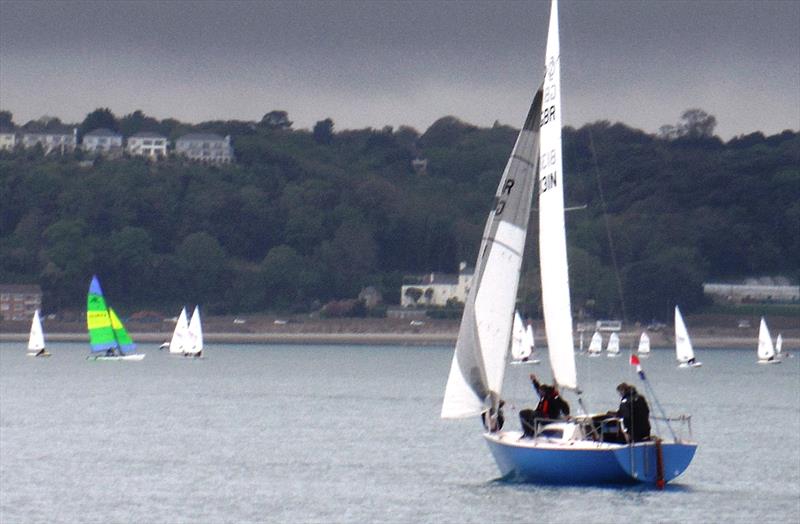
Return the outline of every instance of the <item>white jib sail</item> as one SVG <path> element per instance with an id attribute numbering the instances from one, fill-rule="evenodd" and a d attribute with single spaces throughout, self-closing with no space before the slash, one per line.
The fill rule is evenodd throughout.
<path id="1" fill-rule="evenodd" d="M 475 267 L 475 276 L 465 305 L 440 415 L 444 418 L 461 418 L 480 414 L 499 399 L 512 332 L 512 323 L 536 176 L 536 165 L 539 149 L 539 124 L 542 108 L 542 93 L 541 88 L 536 94 L 500 181 L 495 197 L 495 208 L 489 213 Z"/>
<path id="2" fill-rule="evenodd" d="M 780 355 L 782 350 L 782 334 L 779 333 L 776 339 L 775 345 L 775 349 L 776 355 Z"/>
<path id="3" fill-rule="evenodd" d="M 650 344 L 650 339 L 647 333 L 643 332 L 640 337 L 637 352 L 640 354 L 649 354 L 651 349 Z"/>
<path id="4" fill-rule="evenodd" d="M 199 307 L 196 306 L 189 324 L 187 346 L 185 352 L 188 354 L 197 354 L 203 350 L 203 340 L 202 327 L 200 318 Z"/>
<path id="5" fill-rule="evenodd" d="M 678 362 L 686 362 L 694 358 L 694 352 L 689 335 L 678 306 L 675 306 L 675 333 L 676 355 Z"/>
<path id="6" fill-rule="evenodd" d="M 531 347 L 527 336 L 525 327 L 519 312 L 515 312 L 512 331 L 512 340 L 511 351 L 512 359 L 517 360 L 521 360 L 529 357 L 531 353 Z"/>
<path id="7" fill-rule="evenodd" d="M 38 308 L 34 314 L 31 325 L 28 347 L 28 352 L 37 352 L 46 347 L 45 346 L 44 337 Z"/>
<path id="8" fill-rule="evenodd" d="M 177 354 L 182 353 L 187 349 L 188 335 L 188 326 L 186 308 L 182 308 L 182 309 L 175 327 L 170 343 L 169 349 L 170 353 L 175 353 Z"/>
<path id="9" fill-rule="evenodd" d="M 560 58 L 557 0 L 552 0 L 546 56 L 542 106 L 539 175 L 539 245 L 543 308 L 550 361 L 555 381 L 559 386 L 573 389 L 577 388 L 568 273 L 565 227 L 561 137 Z"/>
<path id="10" fill-rule="evenodd" d="M 598 354 L 602 352 L 602 336 L 599 332 L 595 331 L 590 342 L 588 349 L 588 353 L 593 354 Z"/>
<path id="11" fill-rule="evenodd" d="M 758 344 L 758 348 L 757 352 L 759 360 L 769 360 L 775 356 L 775 352 L 770 334 L 764 318 L 762 316 L 760 323 Z"/>
<path id="12" fill-rule="evenodd" d="M 615 333 L 611 333 L 608 343 L 607 348 L 607 353 L 611 355 L 617 355 L 620 351 L 620 343 L 618 335 Z"/>

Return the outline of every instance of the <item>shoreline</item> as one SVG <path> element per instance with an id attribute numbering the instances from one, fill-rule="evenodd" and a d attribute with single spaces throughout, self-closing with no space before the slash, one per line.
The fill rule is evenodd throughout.
<path id="1" fill-rule="evenodd" d="M 455 346 L 457 331 L 415 333 L 409 332 L 338 332 L 248 333 L 217 332 L 204 334 L 204 339 L 208 343 L 257 344 L 326 345 L 344 345 Z M 710 335 L 699 334 L 691 339 L 695 349 L 756 349 L 758 344 L 757 337 L 720 334 Z M 67 332 L 47 333 L 46 340 L 53 342 L 87 342 L 86 333 Z M 159 344 L 165 340 L 165 333 L 153 332 L 131 332 L 132 338 L 139 343 Z M 656 333 L 650 333 L 653 350 L 672 348 L 673 344 L 671 337 Z M 28 338 L 28 333 L 0 333 L 0 343 L 13 342 L 25 342 Z M 635 332 L 620 333 L 621 345 L 626 348 L 634 347 L 638 336 Z M 784 349 L 789 350 L 797 349 L 800 344 L 800 338 L 784 336 Z M 536 344 L 539 348 L 546 347 L 546 341 L 537 337 Z"/>

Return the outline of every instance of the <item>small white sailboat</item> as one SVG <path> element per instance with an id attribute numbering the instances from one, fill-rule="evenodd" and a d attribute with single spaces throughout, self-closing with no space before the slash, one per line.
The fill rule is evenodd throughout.
<path id="1" fill-rule="evenodd" d="M 651 349 L 649 336 L 646 332 L 642 332 L 639 341 L 637 352 L 640 357 L 647 357 L 650 353 Z"/>
<path id="2" fill-rule="evenodd" d="M 515 313 L 512 330 L 511 355 L 512 359 L 511 364 L 538 364 L 539 360 L 531 358 L 534 350 L 534 336 L 531 323 L 525 325 L 518 311 Z"/>
<path id="3" fill-rule="evenodd" d="M 757 355 L 759 364 L 777 364 L 782 362 L 776 356 L 776 354 L 768 328 L 764 318 L 762 317 L 760 322 Z"/>
<path id="4" fill-rule="evenodd" d="M 675 306 L 675 333 L 676 355 L 680 368 L 699 367 L 703 364 L 697 361 L 695 357 L 693 347 L 689 335 L 678 306 Z"/>
<path id="5" fill-rule="evenodd" d="M 620 356 L 620 345 L 619 336 L 613 331 L 609 337 L 609 340 L 607 345 L 606 352 L 607 357 L 612 358 Z"/>
<path id="6" fill-rule="evenodd" d="M 599 356 L 602 352 L 602 335 L 597 331 L 595 331 L 590 342 L 588 349 L 588 353 L 590 357 L 594 357 Z"/>
<path id="7" fill-rule="evenodd" d="M 189 338 L 189 325 L 187 319 L 186 308 L 183 306 L 177 321 L 171 338 L 168 344 L 170 355 L 183 355 L 187 346 Z"/>
<path id="8" fill-rule="evenodd" d="M 47 357 L 51 356 L 51 353 L 47 352 L 45 344 L 42 326 L 38 308 L 34 313 L 32 320 L 26 356 L 37 357 Z"/>
<path id="9" fill-rule="evenodd" d="M 547 46 L 545 80 L 538 91 L 512 151 L 496 192 L 496 205 L 489 214 L 479 250 L 472 286 L 465 304 L 440 414 L 445 419 L 475 417 L 482 419 L 487 430 L 482 434 L 504 478 L 518 481 L 561 484 L 616 484 L 644 482 L 662 486 L 682 473 L 691 462 L 698 445 L 673 432 L 670 440 L 648 435 L 633 442 L 604 441 L 603 432 L 594 430 L 597 416 L 584 413 L 576 370 L 569 288 L 561 152 L 560 58 L 558 38 L 557 0 L 552 0 Z M 542 287 L 542 300 L 550 364 L 556 388 L 563 394 L 568 391 L 578 395 L 579 414 L 565 420 L 553 421 L 543 420 L 532 436 L 513 430 L 503 430 L 500 422 L 501 394 L 508 350 L 511 345 L 513 319 L 532 198 L 537 180 L 539 185 L 539 259 Z"/>
<path id="10" fill-rule="evenodd" d="M 204 346 L 202 328 L 199 309 L 199 306 L 196 306 L 188 327 L 188 339 L 186 343 L 183 355 L 187 357 L 198 358 L 202 358 Z"/>

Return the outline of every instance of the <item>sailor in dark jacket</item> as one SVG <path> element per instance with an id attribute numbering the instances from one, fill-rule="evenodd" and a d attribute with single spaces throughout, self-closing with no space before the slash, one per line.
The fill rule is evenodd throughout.
<path id="1" fill-rule="evenodd" d="M 569 415 L 570 411 L 568 403 L 561 398 L 556 387 L 545 384 L 541 384 L 537 379 L 535 375 L 531 373 L 530 378 L 536 392 L 539 397 L 539 402 L 535 410 L 527 409 L 521 410 L 519 414 L 521 425 L 523 429 L 523 437 L 531 437 L 535 435 L 535 419 L 542 419 L 554 420 Z"/>
<path id="2" fill-rule="evenodd" d="M 646 440 L 650 437 L 649 408 L 644 396 L 640 395 L 634 386 L 622 382 L 616 388 L 621 397 L 619 408 L 616 412 L 609 412 L 610 415 L 614 415 L 622 419 L 628 437 L 635 442 Z"/>

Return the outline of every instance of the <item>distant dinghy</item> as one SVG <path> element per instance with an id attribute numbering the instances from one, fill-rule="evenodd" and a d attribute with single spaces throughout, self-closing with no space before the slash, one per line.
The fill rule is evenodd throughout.
<path id="1" fill-rule="evenodd" d="M 697 361 L 694 354 L 694 350 L 685 323 L 677 305 L 675 308 L 675 333 L 676 355 L 680 368 L 701 367 L 702 363 Z"/>
<path id="2" fill-rule="evenodd" d="M 40 316 L 38 308 L 34 313 L 32 320 L 27 349 L 27 356 L 36 357 L 48 357 L 52 355 L 46 349 Z"/>
<path id="3" fill-rule="evenodd" d="M 649 336 L 646 332 L 642 332 L 639 341 L 637 352 L 640 357 L 647 357 L 650 353 L 651 349 Z"/>
<path id="4" fill-rule="evenodd" d="M 602 335 L 597 331 L 595 331 L 591 339 L 588 349 L 588 353 L 590 357 L 594 357 L 599 356 L 602 352 Z"/>
<path id="5" fill-rule="evenodd" d="M 611 333 L 607 346 L 606 353 L 607 357 L 612 358 L 620 356 L 620 345 L 619 336 L 615 333 Z"/>
<path id="6" fill-rule="evenodd" d="M 199 306 L 195 306 L 193 314 L 188 326 L 188 335 L 185 348 L 183 354 L 186 357 L 199 358 L 203 357 L 204 344 L 202 328 L 200 316 Z"/>
<path id="7" fill-rule="evenodd" d="M 782 362 L 780 359 L 776 358 L 776 354 L 768 328 L 764 318 L 762 317 L 760 321 L 758 345 L 757 351 L 758 361 L 759 364 L 778 364 Z"/>
<path id="8" fill-rule="evenodd" d="M 512 357 L 511 364 L 539 364 L 539 360 L 532 358 L 535 343 L 532 326 L 530 323 L 525 327 L 519 312 L 515 312 L 512 330 L 511 355 Z"/>

